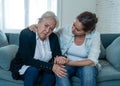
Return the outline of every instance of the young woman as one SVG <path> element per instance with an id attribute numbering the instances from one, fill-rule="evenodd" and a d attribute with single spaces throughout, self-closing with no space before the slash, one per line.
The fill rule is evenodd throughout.
<path id="1" fill-rule="evenodd" d="M 60 43 L 63 55 L 66 55 L 68 61 L 64 61 L 66 60 L 59 57 L 56 58 L 55 61 L 56 64 L 64 65 L 67 67 L 65 67 L 67 71 L 67 75 L 64 77 L 60 77 L 56 76 L 57 84 L 57 86 L 71 86 L 70 81 L 70 77 L 74 76 L 78 76 L 76 77 L 80 78 L 81 86 L 96 86 L 96 85 L 97 68 L 96 67 L 98 63 L 98 59 L 100 51 L 100 35 L 95 29 L 96 24 L 98 20 L 95 14 L 90 12 L 84 12 L 82 13 L 76 17 L 76 19 L 72 26 L 67 27 L 60 29 L 57 33 L 60 39 Z"/>

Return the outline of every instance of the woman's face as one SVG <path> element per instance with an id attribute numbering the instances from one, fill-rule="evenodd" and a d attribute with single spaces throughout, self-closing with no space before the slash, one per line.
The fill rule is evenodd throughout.
<path id="1" fill-rule="evenodd" d="M 80 23 L 78 19 L 77 18 L 73 24 L 72 29 L 72 33 L 76 36 L 81 36 L 86 34 L 86 33 L 83 29 L 84 27 L 81 22 Z"/>
<path id="2" fill-rule="evenodd" d="M 38 35 L 42 41 L 43 40 L 44 40 L 51 34 L 55 27 L 56 23 L 56 21 L 52 18 L 47 18 L 43 20 L 38 23 L 38 27 L 37 31 Z"/>

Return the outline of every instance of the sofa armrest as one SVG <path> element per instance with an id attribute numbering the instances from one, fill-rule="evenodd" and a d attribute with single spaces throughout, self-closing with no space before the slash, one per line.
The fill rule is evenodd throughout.
<path id="1" fill-rule="evenodd" d="M 0 50 L 0 67 L 4 69 L 5 70 L 9 70 L 11 60 L 14 58 L 18 49 L 18 46 L 16 45 L 6 45 L 8 46 L 1 47 Z"/>
<path id="2" fill-rule="evenodd" d="M 120 43 L 119 45 L 120 41 L 120 36 L 116 38 L 106 49 L 106 58 L 114 67 L 116 69 L 119 71 L 120 71 Z"/>

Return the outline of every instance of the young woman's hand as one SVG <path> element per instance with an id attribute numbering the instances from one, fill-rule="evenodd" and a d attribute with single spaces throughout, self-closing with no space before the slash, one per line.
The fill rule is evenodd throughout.
<path id="1" fill-rule="evenodd" d="M 38 27 L 37 24 L 32 24 L 34 25 L 29 26 L 29 28 L 31 31 L 36 32 Z"/>
<path id="2" fill-rule="evenodd" d="M 62 65 L 67 64 L 69 60 L 63 56 L 56 56 L 54 62 L 55 64 L 59 64 Z"/>

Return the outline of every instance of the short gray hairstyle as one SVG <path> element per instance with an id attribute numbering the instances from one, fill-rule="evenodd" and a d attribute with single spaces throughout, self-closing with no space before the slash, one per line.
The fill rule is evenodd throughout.
<path id="1" fill-rule="evenodd" d="M 55 20 L 56 22 L 56 26 L 54 27 L 58 27 L 59 23 L 57 16 L 51 11 L 48 11 L 44 13 L 39 19 L 39 21 L 42 21 L 47 18 L 51 18 Z"/>

